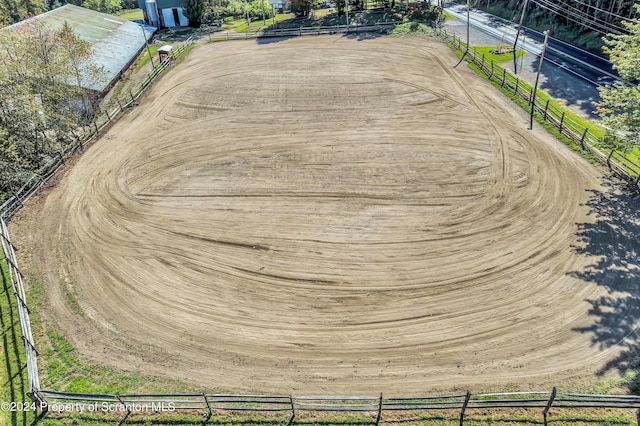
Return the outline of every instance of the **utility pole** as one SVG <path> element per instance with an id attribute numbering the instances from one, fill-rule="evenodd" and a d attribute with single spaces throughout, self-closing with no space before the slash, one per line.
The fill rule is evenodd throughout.
<path id="1" fill-rule="evenodd" d="M 155 68 L 154 62 L 153 61 L 153 57 L 150 50 L 147 37 L 144 28 L 144 24 L 141 24 L 141 28 L 147 51 L 150 58 L 151 63 L 153 68 Z"/>
<path id="2" fill-rule="evenodd" d="M 524 0 L 524 3 L 521 16 L 514 43 L 513 48 L 514 75 L 515 74 L 517 74 L 517 44 L 523 23 L 523 21 L 528 2 L 528 0 Z"/>
<path id="3" fill-rule="evenodd" d="M 546 30 L 544 33 L 545 36 L 539 64 L 536 78 L 534 86 L 531 104 L 531 110 L 530 119 L 529 130 L 532 130 L 533 124 L 533 119 L 535 107 L 535 102 L 538 84 L 539 79 L 546 49 L 549 35 L 549 30 Z"/>
<path id="4" fill-rule="evenodd" d="M 467 13 L 466 34 L 466 47 L 464 52 L 459 61 L 454 67 L 455 68 L 462 63 L 469 51 L 469 40 L 470 18 L 470 6 L 469 1 L 471 0 L 467 0 Z"/>
<path id="5" fill-rule="evenodd" d="M 468 51 L 469 47 L 469 40 L 470 34 L 469 36 L 470 28 L 470 0 L 467 0 L 466 4 L 467 10 L 467 14 L 466 33 L 466 51 Z"/>
<path id="6" fill-rule="evenodd" d="M 348 0 L 345 0 L 345 4 L 346 18 L 347 31 L 348 33 L 349 21 L 349 11 L 348 7 L 349 3 Z"/>

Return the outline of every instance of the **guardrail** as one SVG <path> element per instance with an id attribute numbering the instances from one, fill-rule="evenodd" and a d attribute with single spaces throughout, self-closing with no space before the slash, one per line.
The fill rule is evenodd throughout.
<path id="1" fill-rule="evenodd" d="M 37 172 L 33 174 L 21 188 L 16 191 L 11 191 L 13 195 L 0 206 L 0 217 L 9 220 L 24 204 L 30 198 L 41 189 L 44 184 L 61 168 L 70 157 L 93 141 L 94 137 L 106 126 L 139 98 L 155 79 L 159 75 L 170 66 L 172 60 L 182 55 L 189 45 L 193 44 L 193 39 L 189 38 L 176 48 L 172 57 L 160 63 L 149 73 L 145 79 L 136 89 L 131 91 L 123 98 L 116 99 L 110 106 L 100 112 L 93 122 L 73 133 L 77 143 L 68 146 L 62 151 L 58 152 L 55 157 Z"/>
<path id="2" fill-rule="evenodd" d="M 402 412 L 427 413 L 453 413 L 463 425 L 466 414 L 472 411 L 501 410 L 537 410 L 541 415 L 546 426 L 550 411 L 568 410 L 577 411 L 584 409 L 621 410 L 637 409 L 636 417 L 640 411 L 640 397 L 627 395 L 595 395 L 558 392 L 555 387 L 549 392 L 516 392 L 473 394 L 469 392 L 459 394 L 417 397 L 399 397 L 385 398 L 382 393 L 378 396 L 304 396 L 282 395 L 192 394 L 89 394 L 71 393 L 43 390 L 40 395 L 46 402 L 44 411 L 67 414 L 71 412 L 92 413 L 119 413 L 125 415 L 136 413 L 154 414 L 180 412 L 200 415 L 207 420 L 217 416 L 244 416 L 249 412 L 287 417 L 290 424 L 301 415 L 352 414 L 365 416 L 378 423 L 384 418 L 393 418 Z"/>
<path id="3" fill-rule="evenodd" d="M 610 171 L 624 180 L 636 191 L 640 190 L 640 165 L 615 150 L 603 151 L 602 146 L 602 141 L 587 128 L 567 117 L 565 111 L 561 110 L 540 97 L 535 96 L 535 110 L 544 120 L 552 125 L 563 135 L 569 138 L 574 144 L 591 153 L 603 164 L 607 165 Z M 444 29 L 436 27 L 434 31 L 441 38 L 460 51 L 467 51 L 467 57 L 487 76 L 489 80 L 498 83 L 531 106 L 533 95 L 533 88 L 518 78 L 512 75 L 499 65 L 490 60 L 485 60 L 484 54 L 479 54 L 474 47 L 468 46 L 453 34 L 447 33 Z"/>

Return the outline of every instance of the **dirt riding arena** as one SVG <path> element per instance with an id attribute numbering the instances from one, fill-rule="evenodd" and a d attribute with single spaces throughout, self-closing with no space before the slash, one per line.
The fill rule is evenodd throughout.
<path id="1" fill-rule="evenodd" d="M 595 259 L 579 252 L 578 224 L 593 220 L 585 206 L 591 188 L 598 188 L 600 172 L 541 130 L 527 131 L 528 116 L 464 65 L 454 68 L 458 58 L 439 41 L 421 38 L 328 36 L 283 40 L 226 42 L 200 46 L 154 86 L 137 107 L 123 117 L 70 168 L 55 187 L 28 205 L 11 224 L 24 261 L 46 283 L 46 320 L 66 334 L 83 358 L 126 369 L 182 379 L 201 389 L 304 394 L 414 394 L 454 388 L 478 390 L 551 386 L 578 377 L 589 377 L 618 352 L 592 344 L 592 333 L 577 331 L 593 324 L 589 301 L 606 293 L 601 287 L 578 277 Z"/>

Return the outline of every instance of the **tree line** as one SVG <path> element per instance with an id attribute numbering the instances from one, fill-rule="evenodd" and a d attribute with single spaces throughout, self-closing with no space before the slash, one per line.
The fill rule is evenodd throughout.
<path id="1" fill-rule="evenodd" d="M 114 13 L 122 9 L 132 9 L 138 7 L 137 0 L 0 0 L 0 27 L 10 25 L 21 21 L 29 17 L 35 16 L 42 13 L 66 4 L 71 4 L 84 7 L 106 13 Z"/>

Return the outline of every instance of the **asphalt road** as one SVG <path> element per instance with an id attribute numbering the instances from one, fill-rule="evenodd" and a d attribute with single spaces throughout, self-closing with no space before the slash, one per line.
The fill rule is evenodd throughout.
<path id="1" fill-rule="evenodd" d="M 588 117 L 597 118 L 593 113 L 593 103 L 601 99 L 597 88 L 615 82 L 616 74 L 609 61 L 556 39 L 550 37 L 541 74 L 539 88 L 555 98 L 565 102 L 568 107 Z M 517 24 L 478 10 L 470 10 L 470 32 L 469 37 L 471 45 L 513 45 L 517 30 Z M 519 37 L 518 46 L 528 53 L 518 64 L 517 73 L 521 78 L 533 84 L 538 67 L 544 35 L 532 29 L 524 28 Z M 463 40 L 466 36 L 466 6 L 450 3 L 446 5 L 447 11 L 457 18 L 447 22 L 442 26 L 448 31 L 452 31 Z M 508 69 L 514 73 L 514 64 L 509 64 Z"/>

